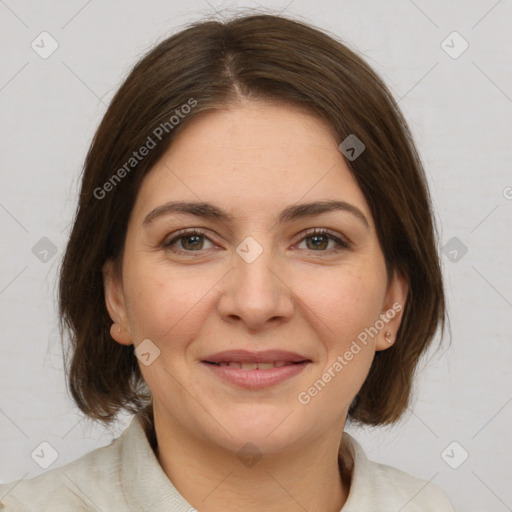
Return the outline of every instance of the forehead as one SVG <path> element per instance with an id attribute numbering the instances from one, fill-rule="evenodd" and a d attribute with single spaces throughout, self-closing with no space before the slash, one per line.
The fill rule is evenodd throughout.
<path id="1" fill-rule="evenodd" d="M 291 106 L 248 102 L 234 108 L 205 112 L 198 115 L 180 132 L 164 155 L 143 180 L 134 209 L 134 216 L 141 217 L 150 210 L 166 202 L 174 200 L 205 201 L 218 204 L 242 217 L 271 214 L 271 210 L 281 210 L 292 203 L 319 200 L 342 200 L 355 204 L 369 219 L 371 215 L 365 200 L 340 151 L 334 133 L 324 122 Z"/>

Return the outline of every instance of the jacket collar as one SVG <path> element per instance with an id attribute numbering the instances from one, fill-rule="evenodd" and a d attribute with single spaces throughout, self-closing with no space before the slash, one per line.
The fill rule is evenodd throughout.
<path id="1" fill-rule="evenodd" d="M 121 459 L 122 463 L 121 472 L 123 489 L 128 502 L 129 509 L 133 512 L 167 512 L 171 510 L 178 512 L 190 512 L 194 509 L 180 494 L 164 472 L 150 445 L 139 416 L 135 416 L 129 426 L 122 434 L 123 442 L 121 452 Z"/>

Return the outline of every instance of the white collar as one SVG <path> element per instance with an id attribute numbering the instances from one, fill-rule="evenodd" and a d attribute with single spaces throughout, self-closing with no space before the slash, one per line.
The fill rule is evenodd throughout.
<path id="1" fill-rule="evenodd" d="M 341 512 L 394 511 L 410 512 L 431 510 L 446 511 L 452 510 L 445 495 L 434 485 L 392 467 L 370 461 L 366 456 L 360 444 L 345 431 L 343 436 L 352 455 L 353 463 L 349 495 Z M 195 510 L 176 489 L 163 470 L 151 447 L 139 417 L 135 416 L 129 426 L 122 434 L 121 461 L 121 480 L 130 510 L 134 512 L 191 512 Z"/>

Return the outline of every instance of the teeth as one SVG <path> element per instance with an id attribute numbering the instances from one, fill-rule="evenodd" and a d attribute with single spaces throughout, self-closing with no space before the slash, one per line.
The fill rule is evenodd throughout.
<path id="1" fill-rule="evenodd" d="M 269 370 L 269 369 L 282 367 L 288 364 L 292 364 L 285 361 L 265 362 L 241 362 L 231 361 L 229 362 L 222 362 L 218 363 L 219 366 L 224 367 L 228 366 L 231 367 L 244 370 L 257 370 L 255 369 L 264 370 Z"/>
<path id="2" fill-rule="evenodd" d="M 258 368 L 258 363 L 246 362 L 248 363 L 241 363 L 241 364 L 240 368 L 243 370 L 254 370 Z"/>
<path id="3" fill-rule="evenodd" d="M 265 370 L 269 369 L 274 368 L 274 363 L 270 362 L 268 363 L 258 363 L 257 365 L 259 370 Z"/>

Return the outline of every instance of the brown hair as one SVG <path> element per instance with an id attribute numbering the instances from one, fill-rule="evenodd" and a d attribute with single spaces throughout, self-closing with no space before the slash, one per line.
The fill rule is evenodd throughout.
<path id="1" fill-rule="evenodd" d="M 243 15 L 226 21 L 204 21 L 195 23 L 160 43 L 137 63 L 114 97 L 95 135 L 85 161 L 79 203 L 61 269 L 59 290 L 61 335 L 68 329 L 70 337 L 71 364 L 66 364 L 70 391 L 77 405 L 88 417 L 107 424 L 114 420 L 121 409 L 131 413 L 151 413 L 151 394 L 142 377 L 133 348 L 115 342 L 109 332 L 111 321 L 105 305 L 102 270 L 106 259 L 121 262 L 128 221 L 142 180 L 170 145 L 173 138 L 199 112 L 227 107 L 241 97 L 276 101 L 292 104 L 311 113 L 328 124 L 341 142 L 353 133 L 367 146 L 358 158 L 347 163 L 370 207 L 390 278 L 395 271 L 408 278 L 409 290 L 400 328 L 393 346 L 376 354 L 368 376 L 350 408 L 349 420 L 372 425 L 395 423 L 408 406 L 414 374 L 419 359 L 431 342 L 439 325 L 444 335 L 445 303 L 441 270 L 436 244 L 436 231 L 425 174 L 406 122 L 391 94 L 380 78 L 359 55 L 333 37 L 302 22 L 269 14 Z M 142 159 L 132 162 L 133 152 L 145 144 L 158 126 L 162 127 L 158 144 Z M 177 124 L 171 126 L 169 120 L 186 111 Z M 181 108 L 194 102 L 194 109 Z M 134 170 L 125 165 L 130 161 Z"/>

